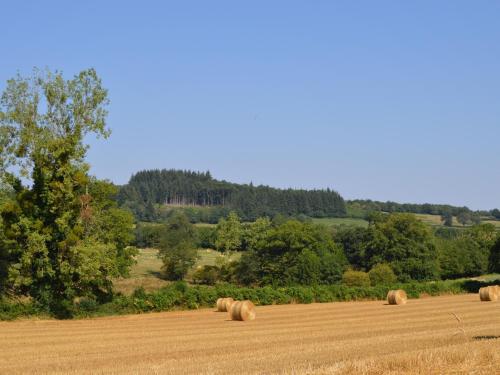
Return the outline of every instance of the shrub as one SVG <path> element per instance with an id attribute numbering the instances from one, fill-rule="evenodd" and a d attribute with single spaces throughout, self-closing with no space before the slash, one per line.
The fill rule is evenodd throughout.
<path id="1" fill-rule="evenodd" d="M 194 283 L 198 284 L 213 285 L 220 279 L 220 271 L 219 267 L 211 265 L 206 265 L 197 269 L 193 274 L 192 278 Z"/>
<path id="2" fill-rule="evenodd" d="M 45 314 L 46 312 L 33 302 L 29 301 L 25 301 L 23 302 L 4 299 L 0 296 L 0 321 L 5 320 L 13 320 L 17 318 L 22 317 L 39 316 Z"/>
<path id="3" fill-rule="evenodd" d="M 361 271 L 357 271 L 350 270 L 346 271 L 345 271 L 342 277 L 342 283 L 348 286 L 355 287 L 369 287 L 370 285 L 370 280 L 369 275 L 365 272 Z"/>
<path id="4" fill-rule="evenodd" d="M 203 226 L 204 227 L 197 227 L 196 226 L 198 242 L 197 240 L 197 246 L 201 248 L 205 248 L 214 249 L 215 247 L 216 236 L 216 232 L 215 228 L 211 227 L 207 227 Z"/>
<path id="5" fill-rule="evenodd" d="M 371 285 L 375 286 L 381 284 L 386 284 L 384 285 L 395 283 L 397 280 L 397 278 L 391 267 L 387 264 L 377 264 L 370 270 L 368 274 L 370 279 Z"/>

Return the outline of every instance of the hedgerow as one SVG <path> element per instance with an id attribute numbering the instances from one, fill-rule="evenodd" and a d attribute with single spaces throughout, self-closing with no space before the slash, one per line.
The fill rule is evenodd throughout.
<path id="1" fill-rule="evenodd" d="M 471 280 L 451 280 L 445 281 L 400 283 L 367 287 L 350 287 L 341 284 L 331 285 L 275 287 L 270 286 L 253 288 L 247 287 L 240 287 L 230 284 L 221 284 L 214 286 L 190 286 L 184 282 L 178 282 L 149 293 L 140 287 L 131 296 L 117 295 L 109 302 L 100 305 L 93 300 L 82 299 L 73 305 L 73 317 L 78 318 L 98 316 L 145 313 L 175 310 L 204 308 L 214 306 L 218 297 L 231 297 L 236 300 L 250 299 L 257 305 L 265 305 L 298 303 L 302 304 L 347 301 L 374 300 L 385 300 L 388 290 L 395 289 L 404 289 L 410 298 L 418 298 L 423 294 L 434 296 L 446 294 L 476 293 L 480 287 L 489 285 L 500 284 L 500 280 L 489 282 L 483 282 Z M 32 303 L 24 303 L 0 300 L 0 320 L 11 320 L 15 318 L 47 314 Z"/>

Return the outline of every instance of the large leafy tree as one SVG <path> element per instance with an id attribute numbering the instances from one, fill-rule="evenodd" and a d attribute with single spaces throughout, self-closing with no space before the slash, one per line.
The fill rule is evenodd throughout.
<path id="1" fill-rule="evenodd" d="M 108 181 L 102 181 L 92 178 L 90 182 L 87 196 L 90 200 L 90 212 L 83 211 L 83 216 L 87 215 L 85 223 L 86 225 L 85 230 L 88 236 L 93 236 L 100 242 L 107 244 L 112 244 L 116 249 L 116 264 L 118 275 L 124 277 L 129 276 L 129 271 L 137 254 L 137 248 L 129 246 L 135 239 L 133 228 L 134 228 L 134 218 L 130 211 L 118 208 L 116 197 L 118 193 L 118 189 L 115 185 Z"/>
<path id="2" fill-rule="evenodd" d="M 197 250 L 196 246 L 197 240 L 195 227 L 189 221 L 186 215 L 179 212 L 170 217 L 160 237 L 159 244 L 159 256 L 163 262 L 162 271 L 165 278 L 169 280 L 182 280 L 186 275 L 190 268 L 194 266 L 197 258 Z"/>
<path id="3" fill-rule="evenodd" d="M 366 251 L 367 246 L 373 239 L 373 228 L 353 227 L 347 227 L 339 229 L 334 235 L 335 241 L 341 244 L 345 254 L 350 264 L 355 268 L 368 270 L 370 267 L 367 260 Z"/>
<path id="4" fill-rule="evenodd" d="M 368 265 L 373 266 L 379 263 L 388 263 L 401 281 L 435 279 L 438 275 L 438 269 L 437 254 L 435 246 L 434 239 L 431 229 L 418 219 L 415 215 L 409 214 L 391 214 L 389 215 L 381 215 L 371 222 L 370 227 L 373 237 L 366 247 L 365 251 L 365 255 Z"/>
<path id="5" fill-rule="evenodd" d="M 105 241 L 92 227 L 94 198 L 89 192 L 90 181 L 85 156 L 88 148 L 83 139 L 89 135 L 107 138 L 110 133 L 105 124 L 108 100 L 107 93 L 95 71 L 89 68 L 67 81 L 60 72 L 35 71 L 30 78 L 17 77 L 8 81 L 0 103 L 0 171 L 3 182 L 12 188 L 15 198 L 2 206 L 1 213 L 5 235 L 0 244 L 2 261 L 9 264 L 6 283 L 13 290 L 30 295 L 59 315 L 68 314 L 73 298 L 79 296 L 97 296 L 109 294 L 111 287 L 111 277 L 119 274 L 116 263 L 117 249 L 115 240 Z"/>
<path id="6" fill-rule="evenodd" d="M 488 272 L 488 268 L 492 269 L 491 262 L 495 250 L 495 243 L 498 237 L 497 232 L 492 224 L 479 224 L 471 227 L 462 231 L 456 238 L 448 239 L 439 239 L 436 241 L 439 257 L 442 278 L 449 278 L 478 276 Z"/>
<path id="7" fill-rule="evenodd" d="M 241 248 L 243 236 L 243 229 L 240 220 L 239 216 L 234 212 L 230 212 L 227 219 L 221 218 L 218 223 L 216 230 L 216 239 L 215 241 L 216 249 L 220 251 L 226 252 L 239 250 Z"/>
<path id="8" fill-rule="evenodd" d="M 247 254 L 242 258 L 241 263 L 238 267 L 243 272 L 240 281 L 244 283 L 253 283 L 259 280 L 261 284 L 287 285 L 292 284 L 331 284 L 339 281 L 347 261 L 340 247 L 334 243 L 327 229 L 322 226 L 292 220 L 264 232 L 262 238 L 254 244 Z M 254 272 L 258 277 L 249 277 L 249 271 Z"/>

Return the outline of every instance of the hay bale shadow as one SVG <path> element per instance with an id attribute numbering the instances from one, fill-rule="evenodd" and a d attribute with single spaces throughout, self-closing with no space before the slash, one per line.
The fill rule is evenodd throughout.
<path id="1" fill-rule="evenodd" d="M 500 336 L 490 335 L 484 335 L 480 336 L 475 336 L 474 335 L 473 340 L 479 341 L 484 340 L 491 340 L 500 339 Z"/>

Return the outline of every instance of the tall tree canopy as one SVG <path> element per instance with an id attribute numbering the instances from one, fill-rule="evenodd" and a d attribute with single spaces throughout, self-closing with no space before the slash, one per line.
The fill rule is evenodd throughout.
<path id="1" fill-rule="evenodd" d="M 165 170 L 149 170 L 141 171 L 132 176 L 128 184 L 122 187 L 119 198 L 121 204 L 131 208 L 140 220 L 150 220 L 154 219 L 153 205 L 221 207 L 236 211 L 245 221 L 252 221 L 261 216 L 267 216 L 272 217 L 279 213 L 289 216 L 303 214 L 314 217 L 335 216 L 344 216 L 346 213 L 344 200 L 338 193 L 330 189 L 322 190 L 279 189 L 266 186 L 255 186 L 251 184 L 237 184 L 213 179 L 209 172 L 203 173 L 195 171 Z M 225 216 L 228 211 L 220 211 Z"/>
<path id="2" fill-rule="evenodd" d="M 347 261 L 340 246 L 334 243 L 326 227 L 319 225 L 292 220 L 275 227 L 267 228 L 261 231 L 258 240 L 251 244 L 248 251 L 244 254 L 238 267 L 238 277 L 242 283 L 253 283 L 281 285 L 300 284 L 306 285 L 323 284 L 332 284 L 340 280 Z"/>
<path id="3" fill-rule="evenodd" d="M 364 250 L 368 265 L 373 266 L 380 263 L 388 263 L 401 281 L 435 279 L 438 275 L 438 266 L 437 255 L 433 235 L 429 227 L 422 222 L 412 214 L 408 214 L 398 213 L 400 214 L 380 215 L 371 223 L 369 228 L 372 232 L 372 238 Z"/>
<path id="4" fill-rule="evenodd" d="M 176 213 L 174 216 L 170 217 L 161 234 L 159 242 L 159 256 L 163 262 L 162 271 L 165 278 L 169 280 L 182 280 L 186 275 L 190 268 L 194 266 L 197 258 L 197 252 L 196 245 L 197 239 L 195 227 L 191 224 L 186 216 L 181 213 Z"/>
<path id="5" fill-rule="evenodd" d="M 18 292 L 29 294 L 58 314 L 67 314 L 74 297 L 85 295 L 97 297 L 108 294 L 111 289 L 111 277 L 120 274 L 117 262 L 119 249 L 123 250 L 128 240 L 126 236 L 115 233 L 113 239 L 96 230 L 94 225 L 96 220 L 110 222 L 106 198 L 88 190 L 96 189 L 96 184 L 89 180 L 85 157 L 88 147 L 84 142 L 84 136 L 91 135 L 107 138 L 110 133 L 105 124 L 108 95 L 94 69 L 89 69 L 81 72 L 72 79 L 66 81 L 60 72 L 36 71 L 29 78 L 17 77 L 8 81 L 0 103 L 0 170 L 3 183 L 8 185 L 14 192 L 14 198 L 3 205 L 1 211 L 5 236 L 0 243 L 1 263 L 9 265 L 1 283 Z M 121 217 L 124 231 L 129 230 L 130 218 Z"/>

